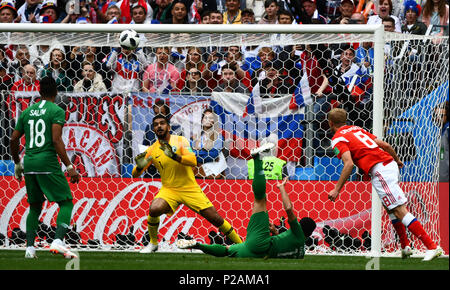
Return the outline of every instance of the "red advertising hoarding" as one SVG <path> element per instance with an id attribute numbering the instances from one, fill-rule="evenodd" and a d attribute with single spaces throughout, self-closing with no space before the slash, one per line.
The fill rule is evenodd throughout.
<path id="1" fill-rule="evenodd" d="M 107 178 L 83 178 L 79 184 L 71 184 L 74 201 L 72 224 L 80 234 L 84 244 L 90 239 L 95 239 L 103 243 L 110 244 L 116 242 L 116 234 L 128 234 L 132 226 L 136 240 L 140 241 L 147 228 L 146 222 L 149 205 L 161 186 L 160 179 Z M 286 187 L 299 218 L 306 216 L 313 218 L 317 224 L 317 228 L 313 235 L 323 244 L 322 226 L 329 225 L 355 237 L 360 237 L 365 230 L 370 232 L 371 186 L 369 182 L 348 182 L 338 200 L 333 203 L 328 200 L 326 193 L 334 187 L 334 182 L 310 181 L 289 181 Z M 200 185 L 219 213 L 231 223 L 241 237 L 245 237 L 247 224 L 250 217 L 253 199 L 250 180 L 198 180 Z M 25 223 L 28 207 L 24 182 L 19 184 L 13 177 L 0 177 L 1 198 L 0 203 L 0 232 L 8 237 L 14 228 L 20 228 L 25 232 Z M 172 242 L 180 231 L 208 243 L 208 234 L 218 229 L 182 204 L 173 216 L 161 216 L 159 238 Z M 279 224 L 279 219 L 285 216 L 279 194 L 274 181 L 268 181 L 267 192 L 269 216 L 273 223 Z M 58 208 L 56 204 L 45 202 L 40 218 L 43 223 L 54 225 Z M 448 207 L 442 205 L 440 217 L 441 239 L 443 247 L 448 254 L 448 231 L 442 230 L 443 226 L 448 228 Z M 441 185 L 440 200 L 448 202 L 448 183 L 446 192 L 445 187 Z"/>

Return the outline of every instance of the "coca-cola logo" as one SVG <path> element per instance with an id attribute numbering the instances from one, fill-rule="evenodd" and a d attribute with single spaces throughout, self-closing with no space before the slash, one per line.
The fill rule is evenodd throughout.
<path id="1" fill-rule="evenodd" d="M 104 179 L 97 178 L 95 179 L 88 179 L 88 183 L 81 183 L 74 189 L 72 184 L 72 190 L 74 197 L 74 207 L 72 213 L 72 224 L 85 242 L 89 239 L 97 239 L 102 244 L 113 244 L 117 234 L 129 234 L 129 228 L 133 226 L 133 233 L 139 242 L 147 229 L 147 216 L 150 203 L 154 195 L 158 192 L 162 185 L 160 181 L 130 181 L 123 184 L 111 183 L 120 188 L 116 193 L 111 189 L 106 192 L 102 189 L 109 183 Z M 26 230 L 25 222 L 28 211 L 28 204 L 26 200 L 26 190 L 23 182 L 12 195 L 8 202 L 0 212 L 0 232 L 6 236 L 14 228 L 19 227 L 22 231 Z M 174 241 L 180 231 L 188 233 L 198 218 L 194 215 L 187 216 L 185 212 L 190 211 L 182 204 L 172 216 L 161 215 L 160 220 L 160 234 L 165 241 Z M 59 206 L 55 203 L 44 202 L 43 209 L 39 219 L 45 224 L 50 225 L 55 224 Z M 18 184 L 11 177 L 10 184 Z M 116 181 L 120 179 L 107 179 Z"/>

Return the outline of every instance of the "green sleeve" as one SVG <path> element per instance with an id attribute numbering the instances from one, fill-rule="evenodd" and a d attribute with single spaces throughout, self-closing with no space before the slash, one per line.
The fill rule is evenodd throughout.
<path id="1" fill-rule="evenodd" d="M 305 236 L 301 226 L 298 220 L 296 218 L 295 220 L 289 221 L 288 222 L 290 226 L 290 228 L 293 234 L 303 243 L 305 243 Z"/>
<path id="2" fill-rule="evenodd" d="M 53 117 L 52 124 L 61 124 L 59 125 L 64 126 L 65 122 L 65 114 L 64 110 L 59 107 L 57 107 L 56 111 Z"/>

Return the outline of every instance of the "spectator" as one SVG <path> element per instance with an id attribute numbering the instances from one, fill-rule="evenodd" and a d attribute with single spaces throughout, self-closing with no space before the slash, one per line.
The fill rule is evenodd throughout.
<path id="1" fill-rule="evenodd" d="M 288 75 L 282 75 L 280 72 L 281 68 L 277 63 L 267 62 L 264 65 L 264 76 L 254 87 L 253 94 L 258 95 L 262 98 L 274 98 L 282 96 L 280 95 L 293 94 L 296 87 L 293 79 Z"/>
<path id="2" fill-rule="evenodd" d="M 243 9 L 241 13 L 241 20 L 242 24 L 256 24 L 255 15 L 252 9 L 248 8 L 244 9 Z"/>
<path id="3" fill-rule="evenodd" d="M 354 0 L 341 0 L 339 8 L 340 14 L 340 16 L 330 21 L 330 24 L 355 24 L 350 20 L 354 11 L 355 11 L 355 5 L 353 1 Z"/>
<path id="4" fill-rule="evenodd" d="M 241 19 L 240 1 L 238 0 L 225 0 L 225 4 L 226 10 L 223 14 L 223 24 L 242 24 Z"/>
<path id="5" fill-rule="evenodd" d="M 232 65 L 227 63 L 228 64 L 223 65 L 222 69 L 221 70 L 221 79 L 220 84 L 212 91 L 217 92 L 227 92 L 247 94 L 249 93 L 249 92 L 248 88 L 237 78 L 236 68 L 238 67 L 236 65 Z"/>
<path id="6" fill-rule="evenodd" d="M 19 45 L 15 53 L 14 59 L 15 60 L 10 63 L 9 71 L 11 75 L 14 75 L 14 81 L 17 81 L 23 77 L 23 69 L 25 65 L 30 64 L 30 53 L 28 47 L 25 45 Z"/>
<path id="7" fill-rule="evenodd" d="M 39 80 L 37 80 L 37 74 L 36 67 L 30 64 L 28 64 L 24 66 L 24 74 L 22 78 L 14 83 L 11 89 L 11 92 L 20 91 L 27 91 L 25 92 L 34 91 L 39 91 Z"/>
<path id="8" fill-rule="evenodd" d="M 277 13 L 277 18 L 278 24 L 293 24 L 294 22 L 294 17 L 292 13 L 290 11 L 282 9 L 279 9 Z"/>
<path id="9" fill-rule="evenodd" d="M 212 179 L 221 178 L 221 179 L 225 178 L 224 172 L 227 168 L 227 165 L 224 154 L 222 152 L 224 145 L 224 140 L 222 134 L 220 134 L 220 128 L 218 127 L 217 116 L 212 109 L 208 108 L 203 111 L 201 119 L 201 133 L 198 135 L 194 135 L 191 142 L 191 146 L 197 158 L 197 167 L 194 168 L 195 177 Z"/>
<path id="10" fill-rule="evenodd" d="M 17 16 L 17 10 L 14 5 L 13 3 L 9 3 L 13 0 L 2 0 L 2 2 L 0 4 L 0 23 L 13 23 Z"/>
<path id="11" fill-rule="evenodd" d="M 144 8 L 145 12 L 146 21 L 149 22 L 151 21 L 153 14 L 153 10 L 146 0 L 121 0 L 116 4 L 120 9 L 121 13 L 119 23 L 127 24 L 131 22 L 133 20 L 132 17 L 132 13 L 133 7 L 137 6 L 141 6 Z"/>
<path id="12" fill-rule="evenodd" d="M 251 85 L 251 77 L 249 72 L 243 60 L 243 56 L 241 52 L 240 47 L 236 46 L 229 46 L 223 60 L 219 62 L 213 64 L 210 57 L 207 64 L 208 68 L 203 72 L 203 76 L 208 83 L 209 88 L 213 88 L 217 86 L 217 82 L 221 80 L 222 68 L 225 64 L 229 64 L 232 67 L 236 74 L 236 76 L 250 91 Z M 210 56 L 212 57 L 215 55 L 211 54 Z"/>
<path id="13" fill-rule="evenodd" d="M 184 2 L 180 0 L 174 0 L 172 3 L 171 13 L 171 17 L 166 18 L 162 23 L 167 24 L 189 24 L 188 19 L 188 10 L 185 2 Z"/>
<path id="14" fill-rule="evenodd" d="M 362 118 L 360 115 L 361 111 L 365 110 L 364 106 L 369 105 L 368 100 L 363 98 L 368 98 L 368 87 L 364 86 L 367 80 L 367 67 L 358 65 L 354 62 L 355 56 L 355 51 L 351 48 L 347 48 L 341 55 L 340 62 L 334 70 L 329 78 L 329 83 L 333 89 L 333 94 L 332 99 L 337 99 L 341 106 L 346 109 L 349 115 L 349 120 L 361 127 L 367 127 L 368 124 L 366 118 Z M 326 105 L 321 107 L 322 111 L 323 112 L 327 113 L 330 108 Z M 356 90 L 356 87 L 361 88 L 361 90 Z"/>
<path id="15" fill-rule="evenodd" d="M 56 0 L 44 0 L 41 7 L 40 12 L 40 18 L 39 22 L 44 23 L 59 23 L 63 20 L 61 19 L 60 18 L 61 13 L 60 9 L 57 5 Z M 44 21 L 44 18 L 48 18 L 46 19 Z"/>
<path id="16" fill-rule="evenodd" d="M 14 76 L 8 73 L 8 63 L 6 59 L 4 57 L 1 61 L 0 59 L 0 92 L 3 91 L 9 91 L 11 88 L 14 82 Z M 1 54 L 3 52 L 1 51 L 0 51 Z"/>
<path id="17" fill-rule="evenodd" d="M 105 12 L 104 17 L 102 17 L 102 14 L 99 14 L 99 19 L 104 23 L 109 23 L 111 24 L 116 23 L 120 23 L 121 16 L 121 12 L 120 8 L 116 5 L 116 2 L 111 2 L 113 3 L 109 3 Z"/>
<path id="18" fill-rule="evenodd" d="M 302 0 L 302 2 L 303 8 L 305 12 L 300 20 L 300 24 L 327 24 L 327 21 L 325 17 L 321 15 L 317 9 L 316 2 L 316 0 Z"/>
<path id="19" fill-rule="evenodd" d="M 131 24 L 147 24 L 151 23 L 151 17 L 150 20 L 147 16 L 147 11 L 145 7 L 141 5 L 137 4 L 138 5 L 134 5 L 131 9 L 131 15 L 132 19 L 130 23 Z"/>
<path id="20" fill-rule="evenodd" d="M 449 130 L 450 132 L 449 125 L 449 103 L 450 102 L 446 101 L 442 109 L 436 109 L 436 117 L 441 118 L 437 121 L 441 128 L 440 154 L 439 169 L 439 182 L 449 182 Z"/>
<path id="21" fill-rule="evenodd" d="M 39 21 L 40 12 L 41 4 L 40 5 L 41 0 L 26 0 L 24 4 L 17 10 L 18 15 L 15 21 L 15 22 L 20 23 L 38 23 Z"/>
<path id="22" fill-rule="evenodd" d="M 440 35 L 444 35 L 445 31 L 444 26 L 448 27 L 447 28 L 447 32 L 448 34 L 449 16 L 449 5 L 443 0 L 427 0 L 423 6 L 422 20 L 427 27 L 431 25 L 438 25 L 443 27 L 437 27 L 433 28 L 430 34 L 433 35 L 437 34 Z"/>
<path id="23" fill-rule="evenodd" d="M 209 24 L 209 19 L 210 11 L 206 11 L 206 10 L 202 12 L 201 17 L 201 24 Z"/>
<path id="24" fill-rule="evenodd" d="M 140 78 L 140 74 L 143 73 L 148 64 L 147 59 L 141 48 L 133 50 L 122 48 L 114 48 L 108 56 L 103 66 L 106 72 L 113 72 L 114 76 L 111 85 L 111 90 L 115 92 L 127 93 L 140 91 L 141 87 Z"/>
<path id="25" fill-rule="evenodd" d="M 367 69 L 369 74 L 373 74 L 374 58 L 374 54 L 373 43 L 371 42 L 364 42 L 360 45 L 359 45 L 355 52 L 355 63 L 361 66 L 365 66 Z"/>
<path id="26" fill-rule="evenodd" d="M 73 90 L 72 81 L 73 76 L 68 75 L 69 65 L 65 57 L 65 49 L 62 47 L 56 47 L 51 50 L 50 55 L 50 59 L 49 63 L 45 66 L 41 72 L 40 71 L 39 78 L 41 79 L 46 76 L 53 77 L 56 81 L 58 92 L 67 92 Z"/>
<path id="27" fill-rule="evenodd" d="M 206 66 L 202 59 L 202 52 L 200 48 L 198 47 L 190 47 L 187 51 L 186 59 L 184 68 L 181 72 L 179 81 L 177 83 L 177 88 L 181 90 L 184 87 L 187 74 L 187 70 L 188 71 L 192 68 L 194 68 L 201 73 L 205 70 Z"/>
<path id="28" fill-rule="evenodd" d="M 184 82 L 185 84 L 181 91 L 184 94 L 198 95 L 202 95 L 207 94 L 211 92 L 211 90 L 207 85 L 205 80 L 201 78 L 201 71 L 194 67 L 192 67 L 187 71 L 185 80 Z"/>
<path id="29" fill-rule="evenodd" d="M 393 7 L 392 0 L 380 0 L 378 4 L 377 14 L 373 15 L 368 18 L 367 24 L 381 24 L 383 19 L 387 17 L 392 17 L 395 21 L 394 31 L 399 32 L 401 32 L 401 23 L 398 17 L 392 15 Z"/>
<path id="30" fill-rule="evenodd" d="M 167 20 L 172 17 L 171 14 L 172 7 L 173 3 L 173 0 L 156 0 L 155 2 L 156 6 L 154 8 L 153 16 L 153 20 L 155 20 L 160 23 L 164 23 Z"/>
<path id="31" fill-rule="evenodd" d="M 216 10 L 215 11 L 211 11 L 209 14 L 209 24 L 223 24 L 224 22 L 223 14 L 220 11 Z"/>
<path id="32" fill-rule="evenodd" d="M 418 21 L 418 17 L 420 16 L 420 11 L 421 9 L 419 5 L 413 0 L 409 0 L 404 3 L 405 8 L 404 10 L 406 23 L 402 26 L 402 33 L 421 35 L 425 35 L 427 28 L 427 26 L 422 22 Z"/>
<path id="33" fill-rule="evenodd" d="M 83 75 L 83 69 L 81 64 L 85 61 L 89 62 L 93 67 L 96 72 L 100 72 L 102 69 L 102 63 L 98 58 L 97 51 L 97 47 L 91 46 L 75 46 L 71 51 L 69 58 L 70 66 L 73 71 L 74 77 L 76 82 L 84 78 Z"/>
<path id="34" fill-rule="evenodd" d="M 95 71 L 93 64 L 87 61 L 84 61 L 81 66 L 82 70 L 83 79 L 77 82 L 74 88 L 74 92 L 106 92 L 106 85 L 104 84 L 102 76 Z"/>
<path id="35" fill-rule="evenodd" d="M 285 10 L 289 12 L 295 20 L 295 22 L 293 20 L 292 23 L 299 23 L 300 23 L 304 13 L 304 11 L 301 0 L 280 0 L 282 1 L 278 1 L 280 8 L 280 10 Z"/>
<path id="36" fill-rule="evenodd" d="M 262 17 L 258 23 L 259 24 L 276 24 L 277 22 L 277 13 L 279 9 L 279 6 L 276 0 L 265 0 L 264 4 L 265 12 Z"/>
<path id="37" fill-rule="evenodd" d="M 276 54 L 274 50 L 270 47 L 261 47 L 258 52 L 256 61 L 252 62 L 251 66 L 253 70 L 251 78 L 252 82 L 252 86 L 255 86 L 258 82 L 260 80 L 265 77 L 265 72 L 264 67 L 267 63 L 271 63 L 276 61 Z"/>
<path id="38" fill-rule="evenodd" d="M 176 85 L 180 77 L 180 74 L 178 70 L 174 65 L 169 62 L 170 48 L 168 47 L 157 47 L 156 50 L 156 63 L 150 64 L 145 71 L 143 78 L 143 84 L 142 91 L 146 92 L 162 94 L 167 94 L 172 90 L 176 88 Z"/>

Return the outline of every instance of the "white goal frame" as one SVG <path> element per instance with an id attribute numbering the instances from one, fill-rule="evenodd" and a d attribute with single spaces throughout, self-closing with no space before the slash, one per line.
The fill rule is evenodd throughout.
<path id="1" fill-rule="evenodd" d="M 373 95 L 373 133 L 380 138 L 383 138 L 383 106 L 384 88 L 383 84 L 384 74 L 384 56 L 385 34 L 383 24 L 373 25 L 341 25 L 337 24 L 319 25 L 256 25 L 244 24 L 238 25 L 216 24 L 198 24 L 194 25 L 178 24 L 116 24 L 112 25 L 108 24 L 42 24 L 18 23 L 16 24 L 0 24 L 0 32 L 41 32 L 80 33 L 119 33 L 124 30 L 128 29 L 132 29 L 140 33 L 185 33 L 232 34 L 255 33 L 280 34 L 307 34 L 316 33 L 339 34 L 369 34 L 373 35 L 374 50 Z M 381 245 L 382 209 L 381 202 L 374 188 L 372 186 L 371 233 L 372 240 L 370 257 L 381 257 Z"/>

